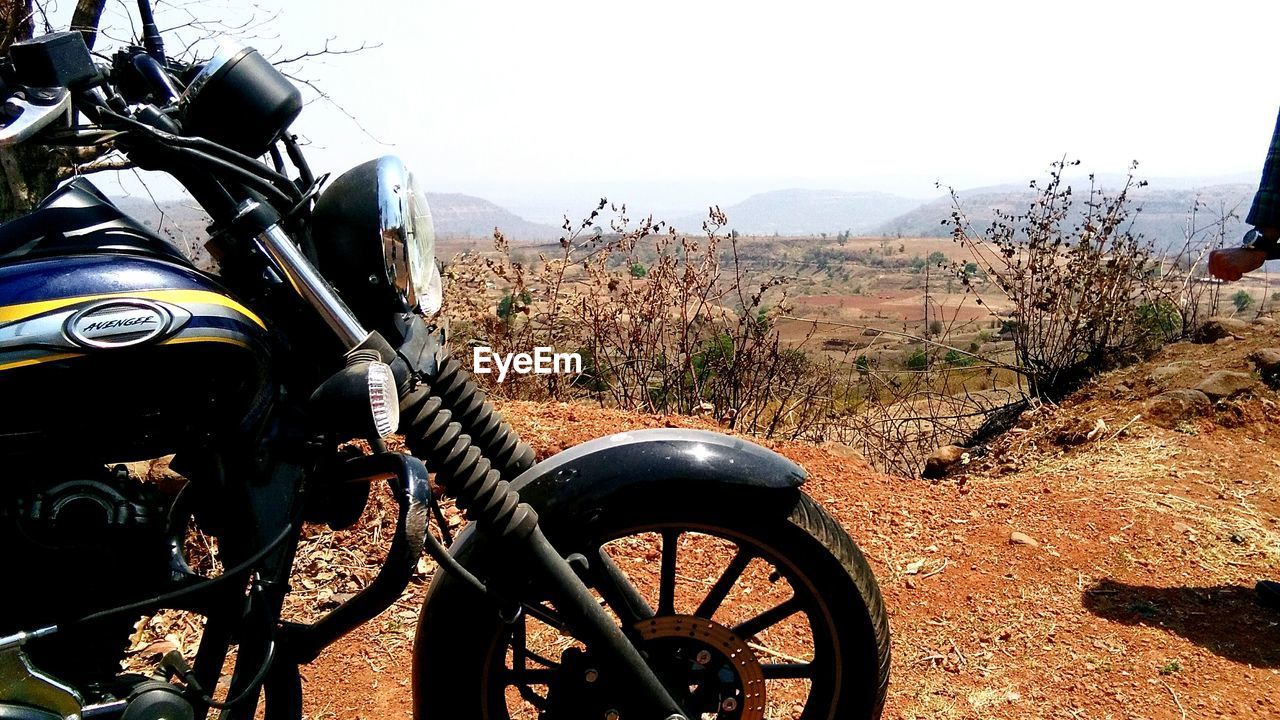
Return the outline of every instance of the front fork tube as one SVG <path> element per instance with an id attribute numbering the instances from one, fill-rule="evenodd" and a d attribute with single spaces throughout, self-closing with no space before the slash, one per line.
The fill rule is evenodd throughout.
<path id="1" fill-rule="evenodd" d="M 635 682 L 619 684 L 630 694 L 628 706 L 636 709 L 627 715 L 646 720 L 686 720 L 686 716 L 639 651 L 600 604 L 571 566 L 558 552 L 536 525 L 528 538 L 513 541 L 523 546 L 524 555 L 534 566 L 534 577 L 543 580 L 553 604 L 569 629 L 583 642 L 597 651 L 605 666 L 619 677 L 630 677 Z"/>

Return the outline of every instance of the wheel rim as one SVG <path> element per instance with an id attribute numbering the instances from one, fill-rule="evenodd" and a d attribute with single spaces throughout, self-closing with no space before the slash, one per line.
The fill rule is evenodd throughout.
<path id="1" fill-rule="evenodd" d="M 574 549 L 586 558 L 591 588 L 642 650 L 694 720 L 818 719 L 831 717 L 840 684 L 840 660 L 832 614 L 820 591 L 791 557 L 759 540 L 730 529 L 683 522 L 631 528 Z M 490 650 L 483 687 L 487 718 L 577 720 L 608 720 L 614 707 L 609 701 L 610 679 L 602 676 L 580 644 L 566 638 L 553 627 L 555 611 L 546 608 L 518 619 Z M 712 656 L 716 677 L 697 671 L 699 649 Z M 767 587 L 757 588 L 763 578 Z"/>

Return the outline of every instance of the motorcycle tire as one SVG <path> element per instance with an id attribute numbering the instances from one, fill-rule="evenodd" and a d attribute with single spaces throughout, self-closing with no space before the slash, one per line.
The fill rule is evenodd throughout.
<path id="1" fill-rule="evenodd" d="M 680 692 L 677 702 L 713 707 L 688 707 L 689 718 L 732 718 L 793 717 L 802 720 L 873 720 L 881 715 L 889 677 L 891 637 L 881 596 L 869 563 L 844 530 L 819 504 L 801 492 L 718 486 L 695 491 L 676 487 L 646 488 L 641 492 L 614 498 L 578 518 L 543 518 L 543 530 L 565 557 L 578 552 L 591 564 L 605 546 L 611 558 L 621 541 L 639 549 L 652 537 L 648 558 L 619 558 L 613 565 L 657 571 L 657 614 L 640 623 L 619 622 L 650 657 L 668 652 L 711 659 L 717 646 L 731 647 L 719 672 L 722 683 L 740 663 L 737 689 L 697 686 L 708 674 L 692 676 L 687 695 L 681 678 L 663 680 Z M 552 660 L 539 654 L 548 665 L 518 675 L 546 682 L 513 685 L 515 645 L 547 627 L 528 629 L 528 613 L 511 624 L 501 619 L 494 605 L 443 571 L 434 580 L 423 609 L 415 645 L 414 696 L 416 720 L 504 720 L 624 717 L 598 689 L 607 687 L 594 668 L 586 670 L 589 687 L 578 677 L 585 661 L 579 649 Z M 727 626 L 699 616 L 703 603 L 689 615 L 676 613 L 673 589 L 664 593 L 663 582 L 678 575 L 676 558 L 714 542 L 733 547 L 717 553 L 743 554 L 772 568 L 770 582 L 784 577 L 792 594 L 790 621 L 811 630 L 813 650 L 807 664 L 760 662 L 770 650 L 759 638 L 735 637 Z M 787 676 L 808 687 L 804 700 L 771 691 L 772 678 L 764 681 L 763 701 L 742 690 L 759 689 L 761 673 Z M 481 578 L 503 570 L 478 552 L 463 558 Z M 664 669 L 696 668 L 685 658 L 667 658 Z M 716 618 L 733 609 L 722 596 L 708 614 Z M 730 594 L 746 573 L 741 562 L 728 580 Z M 725 581 L 709 582 L 718 570 L 701 582 L 711 595 Z M 597 559 L 588 577 L 598 577 L 606 563 Z M 764 619 L 735 626 L 754 633 Z M 668 542 L 677 547 L 670 552 L 672 568 L 666 571 Z M 795 680 L 799 673 L 813 673 L 809 679 Z M 608 583 L 590 583 L 597 592 Z M 552 646 L 562 651 L 570 639 Z M 702 632 L 701 641 L 684 637 Z"/>

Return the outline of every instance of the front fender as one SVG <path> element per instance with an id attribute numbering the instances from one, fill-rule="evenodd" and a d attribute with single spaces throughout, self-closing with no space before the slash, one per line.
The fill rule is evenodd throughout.
<path id="1" fill-rule="evenodd" d="M 529 468 L 511 483 L 523 501 L 534 508 L 550 537 L 555 526 L 592 517 L 612 500 L 651 488 L 692 490 L 717 485 L 743 486 L 761 489 L 787 490 L 799 487 L 806 479 L 806 472 L 794 462 L 762 446 L 734 436 L 707 431 L 675 428 L 659 428 L 618 433 L 577 445 Z M 470 526 L 457 539 L 452 548 L 453 554 L 464 557 L 475 536 Z"/>
<path id="2" fill-rule="evenodd" d="M 560 553 L 586 548 L 591 539 L 609 537 L 616 514 L 656 507 L 654 502 L 705 509 L 707 517 L 751 506 L 756 518 L 787 519 L 799 497 L 806 474 L 797 464 L 759 445 L 724 434 L 683 429 L 654 429 L 620 433 L 583 443 L 532 466 L 512 482 L 512 486 L 538 513 L 540 527 Z M 485 656 L 504 638 L 500 611 L 493 597 L 484 597 L 447 570 L 436 571 L 421 610 L 414 649 L 415 718 L 464 717 L 430 709 L 439 699 L 426 696 L 423 678 L 455 673 L 458 682 L 448 684 L 454 698 L 482 697 Z M 539 579 L 528 576 L 520 553 L 491 542 L 472 524 L 458 536 L 449 551 L 458 561 L 506 597 L 519 597 Z M 473 659 L 461 662 L 466 671 L 458 674 L 459 652 Z"/>
<path id="3" fill-rule="evenodd" d="M 662 428 L 619 433 L 580 444 L 545 460 L 523 472 L 513 483 L 513 489 L 542 516 L 550 518 L 578 515 L 599 506 L 609 498 L 638 485 L 656 485 L 668 482 L 741 485 L 773 489 L 798 488 L 806 479 L 805 471 L 792 461 L 759 445 L 733 436 L 701 430 Z"/>

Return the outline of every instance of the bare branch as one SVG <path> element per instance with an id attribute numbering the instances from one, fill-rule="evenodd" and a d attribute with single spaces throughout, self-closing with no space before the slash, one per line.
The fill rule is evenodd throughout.
<path id="1" fill-rule="evenodd" d="M 132 169 L 135 165 L 122 155 L 113 152 L 84 162 L 77 163 L 60 173 L 60 180 L 75 176 L 87 175 L 105 171 L 116 171 Z"/>
<path id="2" fill-rule="evenodd" d="M 385 146 L 393 146 L 393 143 L 386 142 L 378 138 L 365 128 L 356 117 L 314 82 L 290 73 L 282 71 L 285 76 L 310 88 L 317 96 L 321 100 L 327 103 L 336 109 L 346 117 L 367 137 L 376 143 Z"/>
<path id="3" fill-rule="evenodd" d="M 277 66 L 287 65 L 307 60 L 325 56 L 357 54 L 368 50 L 380 48 L 383 44 L 362 42 L 359 46 L 350 48 L 334 48 L 329 45 L 337 37 L 330 37 L 325 40 L 324 46 L 321 50 L 307 51 L 292 57 L 277 59 L 273 56 L 268 58 Z"/>

